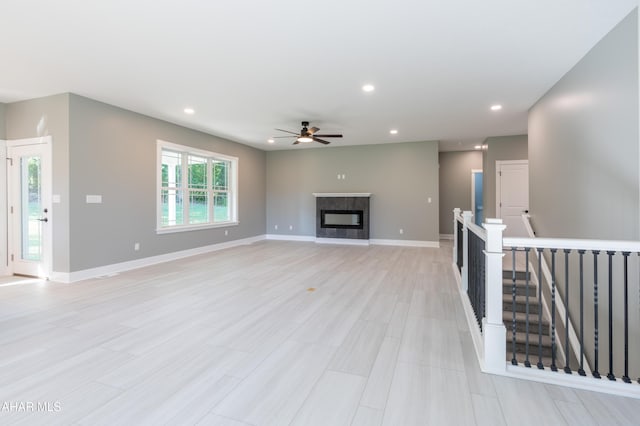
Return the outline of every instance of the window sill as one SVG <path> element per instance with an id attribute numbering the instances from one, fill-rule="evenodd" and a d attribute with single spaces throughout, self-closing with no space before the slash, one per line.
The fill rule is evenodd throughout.
<path id="1" fill-rule="evenodd" d="M 167 227 L 160 228 L 156 228 L 156 234 L 164 234 L 182 232 L 202 230 L 207 229 L 220 228 L 240 225 L 238 221 L 230 221 L 228 222 L 210 223 L 206 224 L 196 225 L 182 225 Z"/>

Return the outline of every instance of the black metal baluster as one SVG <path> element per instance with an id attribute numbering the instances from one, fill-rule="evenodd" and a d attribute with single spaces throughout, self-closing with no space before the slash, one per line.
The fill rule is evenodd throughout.
<path id="1" fill-rule="evenodd" d="M 579 286 L 579 297 L 580 335 L 580 356 L 578 373 L 582 376 L 586 376 L 584 369 L 584 309 L 583 305 L 584 295 L 584 272 L 583 257 L 586 250 L 578 250 L 579 256 L 579 273 L 580 277 Z"/>
<path id="2" fill-rule="evenodd" d="M 477 322 L 477 310 L 475 293 L 474 276 L 474 268 L 473 233 L 468 229 L 467 236 L 467 292 L 473 311 L 475 317 Z"/>
<path id="3" fill-rule="evenodd" d="M 551 318 L 551 331 L 552 353 L 552 362 L 550 367 L 552 371 L 557 372 L 556 359 L 556 332 L 555 319 L 556 307 L 555 296 L 556 280 L 555 276 L 556 270 L 556 256 L 557 249 L 551 247 L 552 271 L 551 294 L 552 301 Z"/>
<path id="4" fill-rule="evenodd" d="M 542 362 L 542 310 L 541 306 L 542 300 L 542 272 L 541 267 L 543 252 L 543 248 L 537 248 L 538 256 L 538 302 L 539 304 L 538 315 L 538 361 L 537 365 L 538 369 L 544 369 L 544 366 Z"/>
<path id="5" fill-rule="evenodd" d="M 617 379 L 613 373 L 613 316 L 612 312 L 613 310 L 612 302 L 613 298 L 612 291 L 612 257 L 615 253 L 615 251 L 607 251 L 608 259 L 608 290 L 609 294 L 608 307 L 609 310 L 608 315 L 608 324 L 609 340 L 608 344 L 609 354 L 609 371 L 606 377 L 610 380 L 614 381 Z"/>
<path id="6" fill-rule="evenodd" d="M 467 277 L 468 295 L 477 321 L 477 317 L 475 301 L 475 289 L 473 283 L 473 253 L 472 246 L 473 242 L 472 233 L 468 230 L 467 237 Z"/>
<path id="7" fill-rule="evenodd" d="M 463 264 L 463 224 L 459 221 L 457 221 L 457 263 L 459 271 L 461 272 Z"/>
<path id="8" fill-rule="evenodd" d="M 600 379 L 601 377 L 599 371 L 599 339 L 598 308 L 598 270 L 597 266 L 598 258 L 600 251 L 596 250 L 593 250 L 594 268 L 594 340 L 595 344 L 594 355 L 594 364 L 593 377 Z"/>
<path id="9" fill-rule="evenodd" d="M 565 363 L 564 372 L 568 374 L 572 373 L 570 366 L 569 358 L 570 354 L 569 337 L 569 260 L 568 256 L 572 249 L 564 249 L 565 259 L 565 347 L 564 345 L 565 353 Z"/>
<path id="10" fill-rule="evenodd" d="M 479 291 L 477 271 L 477 262 L 478 260 L 476 255 L 477 245 L 477 239 L 475 234 L 473 234 L 473 249 L 474 253 L 473 257 L 474 261 L 473 263 L 474 273 L 474 292 L 475 304 L 474 308 L 478 324 L 481 330 L 481 321 L 479 307 Z"/>
<path id="11" fill-rule="evenodd" d="M 524 366 L 530 368 L 531 364 L 529 358 L 530 351 L 529 350 L 530 322 L 529 318 L 530 312 L 529 293 L 530 285 L 529 260 L 529 254 L 530 248 L 526 246 L 525 251 L 525 316 L 525 359 Z"/>
<path id="12" fill-rule="evenodd" d="M 485 288 L 486 280 L 485 272 L 486 267 L 485 263 L 486 259 L 483 255 L 485 247 L 485 241 L 479 238 L 478 240 L 479 248 L 478 252 L 480 256 L 479 265 L 479 279 L 481 294 L 481 306 L 482 304 L 481 314 L 482 318 L 486 317 L 486 286 Z"/>
<path id="13" fill-rule="evenodd" d="M 479 244 L 480 238 L 474 234 L 474 255 L 475 265 L 474 267 L 475 271 L 475 275 L 474 279 L 476 288 L 476 305 L 478 321 L 479 327 L 482 332 L 482 288 L 480 284 L 479 273 L 479 265 L 480 261 L 479 250 Z"/>
<path id="14" fill-rule="evenodd" d="M 631 383 L 629 376 L 629 369 L 628 346 L 628 258 L 631 252 L 622 252 L 623 257 L 624 261 L 624 375 L 622 378 L 625 383 Z"/>
<path id="15" fill-rule="evenodd" d="M 512 250 L 512 361 L 511 359 L 512 365 L 518 365 L 518 362 L 516 358 L 516 268 L 516 248 L 512 247 L 511 252 Z"/>

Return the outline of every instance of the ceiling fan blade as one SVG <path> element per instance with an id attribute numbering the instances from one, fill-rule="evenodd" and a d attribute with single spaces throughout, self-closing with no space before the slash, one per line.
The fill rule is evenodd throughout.
<path id="1" fill-rule="evenodd" d="M 319 135 L 314 135 L 320 137 L 338 138 L 342 138 L 344 136 L 340 134 L 317 134 Z"/>
<path id="2" fill-rule="evenodd" d="M 316 137 L 312 137 L 314 141 L 321 143 L 327 145 L 325 144 L 330 144 L 330 142 L 328 141 L 323 140 Z"/>
<path id="3" fill-rule="evenodd" d="M 293 145 L 299 144 L 300 142 L 296 139 L 293 143 Z"/>
<path id="4" fill-rule="evenodd" d="M 320 130 L 320 129 L 314 126 L 315 127 L 311 127 L 308 131 L 308 133 L 313 134 Z"/>
<path id="5" fill-rule="evenodd" d="M 272 137 L 273 139 L 278 138 L 289 138 L 296 137 L 299 135 L 293 135 L 289 136 L 280 136 Z"/>
<path id="6" fill-rule="evenodd" d="M 298 134 L 297 132 L 292 132 L 287 130 L 281 129 L 276 128 L 275 130 L 276 130 L 288 133 L 295 135 L 299 135 Z"/>

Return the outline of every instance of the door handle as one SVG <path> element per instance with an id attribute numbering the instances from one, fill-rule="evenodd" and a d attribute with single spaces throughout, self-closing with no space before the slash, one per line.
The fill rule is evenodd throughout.
<path id="1" fill-rule="evenodd" d="M 43 222 L 48 222 L 48 218 L 47 217 L 38 219 L 36 220 Z"/>

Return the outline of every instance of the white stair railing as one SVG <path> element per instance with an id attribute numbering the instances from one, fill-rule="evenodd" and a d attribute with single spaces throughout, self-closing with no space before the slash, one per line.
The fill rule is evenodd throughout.
<path id="1" fill-rule="evenodd" d="M 602 392 L 640 398 L 640 365 L 635 361 L 640 359 L 639 346 L 634 341 L 640 334 L 636 328 L 630 333 L 630 327 L 636 327 L 629 319 L 629 305 L 633 308 L 631 320 L 635 322 L 635 300 L 629 301 L 629 283 L 632 279 L 634 267 L 640 269 L 640 242 L 539 238 L 505 238 L 502 233 L 506 227 L 500 219 L 487 219 L 481 228 L 471 225 L 471 212 L 461 212 L 458 208 L 454 212 L 454 257 L 453 267 L 460 284 L 460 292 L 474 344 L 482 370 L 490 373 Z M 569 277 L 569 252 L 579 260 L 579 283 L 570 290 L 568 284 L 564 292 L 570 291 L 575 302 L 579 290 L 579 314 L 580 332 L 576 333 L 571 323 L 566 329 L 565 346 L 572 346 L 571 352 L 575 353 L 577 340 L 578 374 L 567 374 L 551 371 L 543 358 L 540 345 L 538 368 L 530 368 L 530 363 L 511 365 L 506 360 L 507 330 L 503 322 L 503 257 L 505 248 L 524 249 L 526 253 L 535 252 L 536 256 L 546 253 L 550 256 L 553 266 L 550 271 L 548 265 L 528 268 L 533 271 L 539 268 L 539 286 L 542 281 L 552 282 L 557 296 L 556 260 L 564 259 L 565 278 Z M 479 237 L 483 246 L 485 274 L 484 290 L 482 295 L 485 299 L 481 305 L 482 327 L 478 327 L 478 308 L 473 312 L 467 291 L 469 283 L 478 283 L 477 277 L 469 277 L 468 251 L 470 231 Z M 586 328 L 583 328 L 583 294 L 588 289 L 594 293 L 592 313 L 607 309 L 603 302 L 598 307 L 598 291 L 604 293 L 608 290 L 608 320 L 603 314 L 599 325 L 597 312 L 592 336 L 595 340 L 595 348 L 588 349 L 590 355 L 597 359 L 592 372 L 589 367 L 585 342 Z M 593 259 L 594 276 L 598 277 L 598 264 L 602 262 L 600 273 L 608 268 L 608 282 L 597 283 L 598 278 L 587 287 L 583 278 L 583 259 Z M 602 336 L 599 349 L 598 326 L 603 332 L 608 325 L 608 367 L 598 364 L 598 351 L 605 353 L 605 343 Z M 611 319 L 614 310 L 618 320 L 622 314 L 625 328 Z M 573 373 L 568 357 L 564 372 Z M 561 303 L 556 299 L 551 310 L 558 311 Z M 612 309 L 612 299 L 616 296 L 616 303 L 623 306 Z M 557 316 L 568 318 L 566 309 Z M 552 325 L 552 342 L 556 332 Z M 461 243 L 465 250 L 458 250 Z M 529 335 L 529 324 L 525 333 Z M 601 379 L 599 368 L 603 370 Z M 624 293 L 624 302 L 620 298 Z M 612 341 L 615 334 L 617 341 Z"/>

